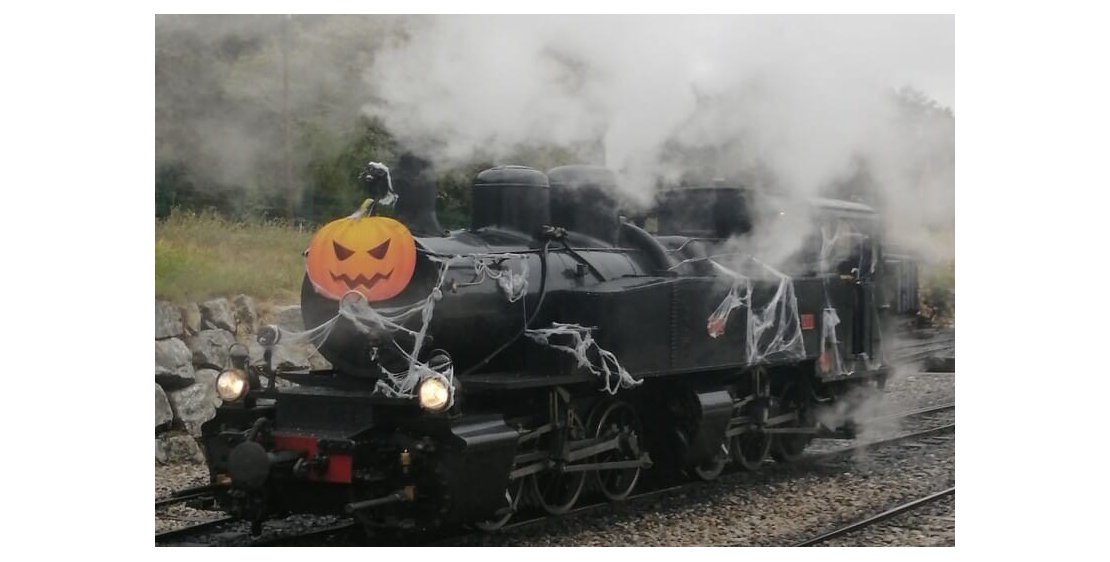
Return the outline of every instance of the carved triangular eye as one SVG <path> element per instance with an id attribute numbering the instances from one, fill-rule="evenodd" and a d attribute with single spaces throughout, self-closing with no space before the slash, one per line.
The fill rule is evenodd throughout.
<path id="1" fill-rule="evenodd" d="M 388 250 L 390 244 L 390 240 L 386 240 L 385 242 L 367 252 L 374 258 L 379 260 L 384 258 Z"/>
<path id="2" fill-rule="evenodd" d="M 334 250 L 337 258 L 341 261 L 345 260 L 351 256 L 354 252 L 344 247 L 333 241 Z"/>

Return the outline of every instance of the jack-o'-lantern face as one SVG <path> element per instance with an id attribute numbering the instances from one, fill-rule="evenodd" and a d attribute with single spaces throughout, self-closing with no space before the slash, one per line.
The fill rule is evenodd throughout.
<path id="1" fill-rule="evenodd" d="M 390 299 L 403 291 L 412 278 L 416 260 L 415 240 L 405 226 L 398 221 L 385 217 L 356 215 L 336 220 L 321 228 L 313 237 L 307 250 L 306 265 L 308 277 L 319 294 L 337 301 L 350 291 L 358 291 L 370 302 Z"/>

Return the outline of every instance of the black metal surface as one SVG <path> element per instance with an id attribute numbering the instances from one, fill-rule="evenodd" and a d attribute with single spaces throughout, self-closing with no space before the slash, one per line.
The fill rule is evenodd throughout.
<path id="1" fill-rule="evenodd" d="M 550 251 L 546 277 L 547 299 L 533 326 L 542 327 L 554 321 L 597 327 L 598 344 L 620 357 L 623 365 L 636 376 L 746 366 L 744 309 L 731 316 L 724 337 L 709 338 L 704 323 L 730 289 L 731 281 L 717 276 L 677 275 L 670 264 L 678 262 L 658 240 L 629 224 L 619 247 L 600 245 L 595 249 L 572 249 L 588 243 L 592 238 L 568 233 L 572 248 L 553 246 Z M 475 232 L 458 232 L 443 238 L 423 238 L 418 241 L 425 251 L 441 255 L 517 252 L 528 262 L 528 293 L 521 302 L 511 303 L 497 284 L 490 282 L 451 291 L 454 286 L 474 280 L 473 265 L 460 259 L 448 271 L 444 298 L 437 303 L 425 349 L 440 348 L 450 352 L 458 372 L 467 372 L 474 364 L 519 336 L 525 311 L 535 312 L 543 268 L 535 239 L 515 231 L 486 228 Z M 841 323 L 836 327 L 841 359 L 848 361 L 861 352 L 876 357 L 874 328 L 869 320 L 875 301 L 870 290 L 846 276 L 830 275 L 823 277 L 803 276 L 793 278 L 800 313 L 810 316 L 813 327 L 803 331 L 808 359 L 816 358 L 820 340 L 822 310 L 827 304 L 836 308 Z M 394 371 L 408 367 L 395 353 L 390 364 L 389 335 L 369 339 L 342 318 L 321 352 L 343 372 L 370 378 L 377 376 L 377 368 L 370 360 L 375 344 L 379 346 L 379 361 Z M 523 340 L 514 342 L 479 371 L 484 373 L 534 370 L 553 376 L 567 376 L 563 366 L 554 365 L 549 354 Z M 421 254 L 413 282 L 399 297 L 381 305 L 394 306 L 417 300 L 430 293 L 438 269 Z M 308 327 L 333 318 L 338 304 L 318 296 L 306 282 L 301 300 Z M 680 241 L 680 237 L 670 237 L 667 244 L 710 254 L 724 250 L 711 240 Z M 755 305 L 766 303 L 777 289 L 777 278 L 755 279 Z M 535 169 L 497 169 L 495 179 L 511 180 L 517 176 L 534 177 Z M 418 329 L 419 318 L 413 318 L 410 328 Z M 782 358 L 768 355 L 769 362 Z M 527 191 L 530 186 L 512 186 Z"/>
<path id="2" fill-rule="evenodd" d="M 619 227 L 618 207 L 615 198 L 617 182 L 613 172 L 603 167 L 580 165 L 569 165 L 551 169 L 547 173 L 551 186 L 551 220 L 553 224 L 573 232 L 581 233 L 600 241 L 601 245 L 611 245 L 616 243 Z"/>
<path id="3" fill-rule="evenodd" d="M 636 248 L 644 252 L 645 256 L 651 261 L 650 272 L 660 275 L 672 275 L 671 271 L 678 262 L 667 252 L 667 248 L 655 237 L 641 228 L 631 223 L 623 222 L 620 226 L 618 240 L 618 245 Z"/>
<path id="4" fill-rule="evenodd" d="M 382 415 L 386 412 L 379 412 L 384 397 L 374 396 L 369 388 L 358 392 L 325 388 L 303 387 L 278 393 L 279 399 L 276 406 L 275 427 L 279 429 L 301 431 L 320 430 L 345 435 L 372 427 L 375 421 L 375 415 Z M 393 417 L 411 415 L 418 412 L 416 404 L 411 401 L 404 401 L 404 406 L 393 405 L 388 413 Z"/>
<path id="5" fill-rule="evenodd" d="M 227 404 L 203 430 L 214 475 L 232 465 L 233 480 L 256 487 L 261 474 L 278 472 L 275 459 L 256 454 L 273 443 L 243 443 L 245 431 L 261 416 L 273 430 L 318 442 L 321 450 L 341 441 L 352 465 L 351 485 L 284 480 L 266 485 L 277 508 L 327 510 L 389 497 L 398 489 L 415 490 L 415 499 L 365 507 L 394 509 L 423 522 L 487 517 L 502 505 L 520 434 L 546 424 L 567 432 L 569 419 L 551 404 L 566 404 L 586 418 L 603 383 L 572 354 L 521 338 L 524 327 L 545 328 L 556 322 L 587 327 L 600 349 L 613 353 L 633 378 L 652 380 L 630 392 L 636 404 L 665 404 L 668 400 L 648 394 L 696 390 L 692 416 L 699 421 L 677 459 L 705 459 L 719 448 L 733 410 L 729 390 L 741 386 L 752 366 L 746 337 L 750 309 L 765 306 L 779 287 L 778 276 L 744 270 L 753 282 L 752 305 L 733 310 L 720 337 L 709 337 L 706 322 L 736 281 L 715 271 L 707 258 L 732 250 L 723 239 L 749 231 L 755 215 L 747 192 L 732 187 L 684 191 L 660 214 L 661 238 L 617 219 L 612 172 L 594 167 L 570 166 L 544 173 L 524 167 L 500 167 L 484 171 L 475 179 L 472 229 L 439 235 L 427 202 L 414 198 L 402 217 L 420 236 L 414 278 L 400 295 L 373 307 L 394 307 L 419 302 L 432 293 L 442 267 L 431 257 L 516 254 L 505 263 L 518 274 L 527 263 L 527 292 L 514 303 L 496 281 L 477 283 L 472 259 L 452 260 L 428 326 L 419 359 L 426 362 L 434 349 L 451 356 L 456 378 L 455 404 L 447 413 L 423 412 L 412 397 L 387 399 L 373 393 L 382 368 L 401 373 L 410 365 L 396 348 L 411 349 L 412 337 L 401 332 L 367 334 L 342 317 L 319 350 L 335 366 L 332 372 L 289 376 L 302 386 L 293 390 L 252 391 L 251 400 L 274 400 L 266 409 Z M 850 391 L 853 381 L 885 374 L 862 367 L 862 353 L 874 358 L 878 341 L 872 316 L 880 299 L 865 272 L 817 276 L 812 269 L 813 247 L 809 258 L 791 272 L 799 313 L 807 317 L 804 357 L 769 354 L 760 360 L 776 388 L 818 386 L 813 362 L 820 350 L 822 309 L 832 305 L 841 319 L 836 331 L 840 357 L 856 370 L 853 379 L 835 375 L 825 390 L 833 394 Z M 336 317 L 339 304 L 317 294 L 306 278 L 302 288 L 302 312 L 308 329 Z M 875 214 L 862 205 L 819 201 L 804 208 L 847 220 L 868 222 Z M 555 447 L 573 437 L 564 435 L 530 446 Z M 422 318 L 414 314 L 405 327 L 418 331 Z M 780 326 L 774 326 L 756 345 L 762 349 Z M 414 177 L 401 191 L 425 190 Z M 783 329 L 790 333 L 799 320 L 788 314 Z M 599 349 L 590 347 L 585 358 L 597 364 Z M 569 336 L 554 336 L 556 344 L 570 345 Z M 579 459 L 580 467 L 598 464 L 591 459 Z"/>
<path id="6" fill-rule="evenodd" d="M 884 255 L 884 288 L 883 292 L 886 297 L 885 305 L 889 307 L 892 313 L 900 315 L 911 315 L 916 313 L 919 307 L 918 286 L 918 272 L 917 263 L 909 256 L 900 254 L 888 253 Z"/>
<path id="7" fill-rule="evenodd" d="M 404 490 L 399 490 L 382 497 L 359 501 L 348 504 L 344 507 L 345 513 L 354 513 L 365 510 L 383 506 L 407 500 L 407 496 Z"/>
<path id="8" fill-rule="evenodd" d="M 671 282 L 670 309 L 670 331 L 673 338 L 669 363 L 671 370 L 741 368 L 746 366 L 745 341 L 747 337 L 746 310 L 741 309 L 730 315 L 725 326 L 725 332 L 717 338 L 711 338 L 707 330 L 707 321 L 729 292 L 731 285 L 730 281 L 715 277 L 684 277 Z"/>
<path id="9" fill-rule="evenodd" d="M 658 233 L 665 235 L 699 236 L 726 239 L 732 236 L 744 234 L 751 229 L 753 219 L 749 192 L 737 187 L 723 187 L 684 188 L 665 191 L 658 195 Z"/>
<path id="10" fill-rule="evenodd" d="M 697 408 L 696 417 L 697 421 L 696 430 L 684 455 L 686 465 L 695 465 L 715 457 L 720 450 L 721 444 L 725 442 L 725 432 L 728 427 L 733 408 L 732 398 L 727 391 L 716 390 L 696 393 L 694 403 Z"/>
<path id="11" fill-rule="evenodd" d="M 256 442 L 245 442 L 239 444 L 231 450 L 228 461 L 228 469 L 234 486 L 249 489 L 260 489 L 268 478 L 270 470 L 270 461 L 268 453 L 262 445 Z"/>
<path id="12" fill-rule="evenodd" d="M 443 229 L 440 225 L 435 211 L 436 193 L 435 181 L 429 162 L 411 153 L 404 153 L 400 157 L 392 173 L 394 187 L 398 197 L 395 218 L 404 224 L 416 236 L 439 236 L 443 234 Z"/>
<path id="13" fill-rule="evenodd" d="M 502 504 L 520 433 L 507 425 L 500 416 L 473 416 L 454 421 L 450 428 L 450 438 L 444 441 L 446 450 L 442 454 L 442 472 L 451 501 L 448 519 L 457 522 L 472 520 L 493 514 Z"/>
<path id="14" fill-rule="evenodd" d="M 474 181 L 471 226 L 473 230 L 489 227 L 512 230 L 531 236 L 537 235 L 541 227 L 550 223 L 550 188 L 547 176 L 537 170 L 521 166 L 500 166 L 480 172 Z"/>

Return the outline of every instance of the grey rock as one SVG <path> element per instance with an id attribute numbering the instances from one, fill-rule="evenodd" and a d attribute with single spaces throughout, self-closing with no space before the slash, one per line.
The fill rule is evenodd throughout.
<path id="1" fill-rule="evenodd" d="M 235 336 L 230 332 L 220 329 L 206 329 L 189 338 L 188 346 L 191 351 L 192 362 L 199 368 L 223 369 L 229 366 L 229 348 L 236 343 Z"/>
<path id="2" fill-rule="evenodd" d="M 201 369 L 196 372 L 196 381 L 190 386 L 169 392 L 168 396 L 176 419 L 183 424 L 190 434 L 199 436 L 201 424 L 215 417 L 216 407 L 222 403 L 216 392 L 215 383 L 219 372 L 211 369 Z"/>
<path id="3" fill-rule="evenodd" d="M 173 421 L 174 415 L 166 394 L 160 385 L 156 384 L 156 429 L 164 427 Z"/>
<path id="4" fill-rule="evenodd" d="M 190 385 L 195 378 L 195 374 L 192 362 L 192 353 L 186 344 L 180 339 L 174 338 L 163 340 L 156 340 L 156 383 L 167 389 L 179 388 Z"/>
<path id="5" fill-rule="evenodd" d="M 258 317 L 253 299 L 247 295 L 241 294 L 234 298 L 233 302 L 235 309 L 236 328 L 246 333 L 251 334 L 255 333 L 257 325 Z"/>
<path id="6" fill-rule="evenodd" d="M 180 309 L 181 314 L 187 334 L 197 334 L 201 329 L 202 318 L 200 310 L 197 304 L 191 302 L 182 306 Z"/>
<path id="7" fill-rule="evenodd" d="M 156 301 L 156 311 L 155 318 L 156 322 L 155 335 L 155 339 L 163 339 L 180 336 L 184 334 L 184 323 L 180 312 L 177 307 L 166 301 Z"/>
<path id="8" fill-rule="evenodd" d="M 301 308 L 298 304 L 291 306 L 287 306 L 274 309 L 271 318 L 271 322 L 284 330 L 294 332 L 301 332 L 305 329 L 301 312 Z"/>
<path id="9" fill-rule="evenodd" d="M 231 332 L 235 332 L 235 325 L 234 318 L 231 307 L 227 300 L 223 298 L 207 301 L 199 305 L 202 320 L 201 329 L 223 329 Z"/>
<path id="10" fill-rule="evenodd" d="M 156 438 L 156 460 L 162 464 L 205 463 L 205 457 L 196 439 L 188 434 L 174 433 Z"/>
<path id="11" fill-rule="evenodd" d="M 262 346 L 252 339 L 253 340 L 247 343 L 249 354 L 249 365 L 260 365 L 264 364 L 264 347 Z"/>

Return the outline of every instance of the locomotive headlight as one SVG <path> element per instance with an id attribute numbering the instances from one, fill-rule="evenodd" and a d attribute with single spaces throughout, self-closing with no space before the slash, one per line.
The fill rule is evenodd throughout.
<path id="1" fill-rule="evenodd" d="M 235 402 L 240 400 L 246 395 L 249 388 L 249 379 L 246 373 L 237 369 L 231 369 L 221 373 L 218 377 L 216 383 L 216 388 L 218 396 L 226 402 Z"/>
<path id="2" fill-rule="evenodd" d="M 434 376 L 428 378 L 421 382 L 418 391 L 418 398 L 420 406 L 426 410 L 433 412 L 438 412 L 443 410 L 449 405 L 450 397 L 450 389 L 448 381 L 444 377 Z"/>

